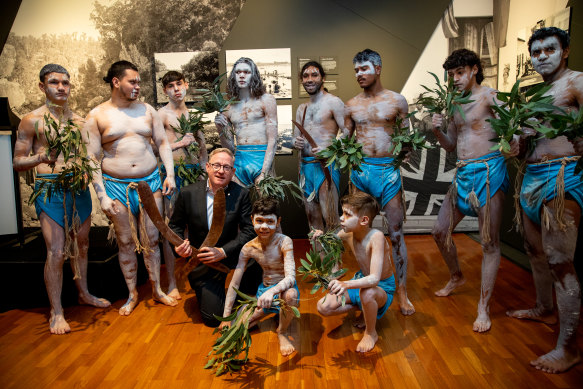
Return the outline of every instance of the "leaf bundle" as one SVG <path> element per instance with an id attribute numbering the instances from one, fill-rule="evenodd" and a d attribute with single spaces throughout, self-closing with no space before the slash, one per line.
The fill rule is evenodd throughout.
<path id="1" fill-rule="evenodd" d="M 336 162 L 336 166 L 341 172 L 361 171 L 360 166 L 366 156 L 363 151 L 363 145 L 357 142 L 356 143 L 356 138 L 354 133 L 351 137 L 345 137 L 338 139 L 334 139 L 332 143 L 325 149 L 317 153 L 317 156 L 326 160 L 326 167 L 330 166 Z"/>
<path id="2" fill-rule="evenodd" d="M 498 117 L 487 119 L 496 133 L 498 137 L 490 140 L 496 144 L 490 150 L 499 150 L 502 152 L 510 152 L 510 143 L 514 135 L 521 135 L 523 132 L 523 128 L 530 128 L 538 131 L 543 122 L 547 120 L 547 116 L 553 112 L 556 108 L 552 103 L 554 99 L 549 95 L 543 95 L 550 89 L 551 85 L 540 84 L 533 87 L 525 92 L 521 92 L 519 87 L 520 79 L 513 85 L 511 92 L 497 92 L 497 99 L 503 103 L 500 106 L 496 101 L 491 107 Z M 531 152 L 535 146 L 533 142 L 529 147 Z"/>
<path id="3" fill-rule="evenodd" d="M 194 183 L 202 176 L 206 178 L 207 174 L 205 170 L 198 164 L 196 164 L 192 167 L 187 166 L 187 165 L 181 156 L 176 166 L 176 175 L 181 178 L 182 181 L 180 187 L 181 188 Z"/>
<path id="4" fill-rule="evenodd" d="M 238 300 L 239 304 L 233 313 L 226 318 L 215 316 L 218 320 L 225 322 L 230 322 L 234 321 L 230 327 L 226 327 L 220 330 L 217 328 L 213 333 L 220 332 L 220 334 L 208 356 L 209 360 L 203 368 L 215 370 L 215 375 L 219 376 L 226 373 L 232 373 L 240 370 L 247 361 L 252 341 L 249 331 L 249 325 L 250 319 L 257 306 L 257 298 L 245 294 L 235 288 L 234 289 L 241 299 Z M 297 307 L 287 305 L 285 300 L 278 298 L 273 300 L 272 306 L 279 306 L 281 311 L 285 314 L 290 310 L 295 317 L 300 318 L 300 313 Z"/>
<path id="5" fill-rule="evenodd" d="M 429 112 L 432 113 L 445 115 L 445 126 L 447 129 L 447 123 L 451 121 L 457 111 L 465 121 L 465 113 L 460 105 L 472 102 L 470 92 L 463 92 L 458 90 L 454 85 L 452 77 L 447 78 L 447 73 L 445 70 L 444 75 L 444 81 L 447 81 L 447 86 L 442 85 L 437 75 L 431 72 L 427 72 L 435 79 L 436 87 L 432 89 L 424 85 L 421 85 L 426 91 L 421 94 L 415 103 L 421 105 Z"/>
<path id="6" fill-rule="evenodd" d="M 199 110 L 205 113 L 217 112 L 221 113 L 226 110 L 229 105 L 236 102 L 235 98 L 227 99 L 225 93 L 221 92 L 220 87 L 224 77 L 226 76 L 226 72 L 221 74 L 215 78 L 210 87 L 210 89 L 200 89 L 203 93 L 203 102 Z"/>
<path id="7" fill-rule="evenodd" d="M 312 231 L 308 234 L 308 238 L 312 241 L 315 240 L 320 246 L 326 254 L 331 253 L 336 262 L 339 263 L 341 259 L 343 251 L 345 251 L 343 242 L 336 234 L 334 229 L 331 229 L 320 235 L 314 238 L 314 234 L 316 230 L 312 228 Z"/>
<path id="8" fill-rule="evenodd" d="M 403 126 L 404 119 L 399 116 L 396 119 L 394 126 L 394 131 L 392 137 L 392 145 L 389 151 L 392 154 L 396 156 L 392 164 L 396 168 L 400 167 L 405 157 L 410 150 L 431 149 L 432 145 L 426 143 L 426 135 L 422 133 L 417 129 L 413 127 L 413 125 L 410 120 L 408 126 Z M 416 111 L 409 113 L 406 117 L 407 120 L 416 113 Z"/>
<path id="9" fill-rule="evenodd" d="M 181 140 L 187 133 L 192 133 L 195 137 L 199 130 L 200 131 L 203 130 L 205 124 L 209 124 L 211 121 L 203 121 L 203 112 L 189 112 L 188 119 L 183 113 L 178 119 L 179 126 L 171 126 L 174 132 L 182 136 L 177 140 Z M 198 142 L 194 142 L 187 147 L 187 150 L 190 156 L 199 156 L 199 146 Z"/>
<path id="10" fill-rule="evenodd" d="M 306 253 L 306 259 L 300 259 L 301 265 L 298 269 L 298 273 L 303 274 L 302 280 L 306 280 L 314 285 L 310 293 L 313 294 L 322 288 L 327 291 L 330 282 L 334 279 L 338 278 L 345 274 L 348 269 L 342 269 L 334 272 L 334 269 L 341 259 L 341 252 L 338 256 L 338 249 L 335 250 L 330 246 L 328 253 L 325 248 L 323 258 L 316 248 L 314 240 L 311 242 L 311 250 Z M 345 305 L 345 297 L 341 296 L 342 305 Z"/>
<path id="11" fill-rule="evenodd" d="M 561 136 L 566 136 L 569 140 L 573 140 L 577 138 L 583 137 L 583 109 L 566 111 L 562 108 L 556 107 L 557 112 L 553 113 L 547 115 L 549 127 L 541 125 L 536 129 L 547 138 L 552 139 Z M 575 169 L 575 174 L 580 174 L 583 170 L 583 158 L 578 160 Z M 581 180 L 583 180 L 583 175 L 581 175 Z"/>
<path id="12" fill-rule="evenodd" d="M 33 190 L 29 199 L 31 205 L 44 191 L 44 201 L 51 198 L 55 194 L 67 191 L 75 195 L 87 189 L 93 178 L 93 172 L 97 170 L 95 162 L 88 157 L 86 144 L 83 139 L 79 125 L 69 119 L 65 122 L 58 122 L 51 117 L 49 113 L 43 117 L 45 125 L 43 133 L 47 142 L 47 146 L 46 155 L 52 155 L 56 158 L 62 154 L 64 162 L 64 166 L 50 184 L 46 181 L 41 181 L 37 189 Z M 40 139 L 40 133 L 38 127 L 38 121 L 35 125 L 36 136 Z M 53 163 L 52 168 L 54 173 L 55 166 Z M 45 191 L 46 185 L 50 188 Z"/>
<path id="13" fill-rule="evenodd" d="M 258 193 L 261 198 L 271 197 L 279 200 L 280 202 L 286 200 L 286 191 L 290 193 L 294 199 L 302 200 L 302 192 L 299 186 L 295 182 L 288 180 L 284 180 L 282 176 L 278 177 L 274 177 L 267 174 L 260 182 L 255 185 L 256 191 L 252 191 L 252 193 Z"/>

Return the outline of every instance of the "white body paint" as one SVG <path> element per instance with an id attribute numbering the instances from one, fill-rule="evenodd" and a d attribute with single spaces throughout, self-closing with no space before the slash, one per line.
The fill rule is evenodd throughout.
<path id="1" fill-rule="evenodd" d="M 234 70 L 236 74 L 237 78 L 237 81 L 239 88 L 243 89 L 244 88 L 248 88 L 250 83 L 252 73 L 252 69 L 251 68 L 248 64 L 244 63 L 238 63 L 235 68 Z"/>
<path id="2" fill-rule="evenodd" d="M 358 62 L 354 64 L 355 68 L 361 68 L 367 66 L 368 66 L 368 70 L 362 70 L 362 69 L 355 73 L 355 77 L 358 77 L 367 74 L 371 74 L 371 75 L 375 74 L 375 68 L 373 64 L 369 61 L 364 61 L 366 62 Z"/>
<path id="3" fill-rule="evenodd" d="M 531 46 L 531 61 L 535 70 L 543 76 L 554 73 L 561 63 L 563 52 L 559 41 L 556 36 L 546 37 L 544 40 L 534 41 Z"/>

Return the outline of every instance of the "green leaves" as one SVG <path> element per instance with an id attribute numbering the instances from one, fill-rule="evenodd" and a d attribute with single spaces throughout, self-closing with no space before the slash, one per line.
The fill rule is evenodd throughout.
<path id="1" fill-rule="evenodd" d="M 295 199 L 302 200 L 302 192 L 299 186 L 294 181 L 284 180 L 282 176 L 278 177 L 275 177 L 267 175 L 259 183 L 255 185 L 256 191 L 251 191 L 251 193 L 258 193 L 261 198 L 270 197 L 277 199 L 281 202 L 286 199 L 286 191 L 290 193 Z"/>
<path id="2" fill-rule="evenodd" d="M 570 140 L 581 137 L 583 137 L 583 108 L 578 111 L 573 109 L 566 111 L 556 106 L 556 112 L 547 115 L 549 127 L 541 125 L 537 127 L 537 130 L 547 138 L 553 139 L 560 136 L 565 136 Z M 575 167 L 575 174 L 580 174 L 583 170 L 583 158 L 579 158 Z M 583 182 L 583 173 L 580 178 Z"/>
<path id="3" fill-rule="evenodd" d="M 444 73 L 444 81 L 447 80 L 447 87 L 443 87 L 437 75 L 431 72 L 427 72 L 432 75 L 435 80 L 437 88 L 431 89 L 424 85 L 420 86 L 427 91 L 421 94 L 415 103 L 422 105 L 424 109 L 431 113 L 441 114 L 445 114 L 446 123 L 451 120 L 456 112 L 465 120 L 465 115 L 461 106 L 462 104 L 466 104 L 472 102 L 471 97 L 471 93 L 459 91 L 453 84 L 453 78 L 447 76 L 446 70 Z"/>
<path id="4" fill-rule="evenodd" d="M 523 132 L 523 128 L 530 128 L 542 133 L 541 127 L 548 118 L 557 108 L 553 105 L 553 98 L 549 95 L 543 95 L 550 89 L 551 85 L 540 84 L 533 87 L 525 92 L 521 92 L 519 86 L 521 80 L 517 80 L 510 92 L 498 92 L 497 99 L 503 103 L 499 105 L 496 101 L 491 107 L 497 117 L 488 119 L 493 129 L 496 133 L 498 137 L 490 140 L 496 144 L 490 150 L 499 150 L 502 152 L 510 152 L 510 143 L 514 135 L 521 135 Z M 536 143 L 532 142 L 530 148 L 531 153 Z"/>
<path id="5" fill-rule="evenodd" d="M 55 178 L 51 180 L 51 185 L 46 185 L 46 181 L 41 181 L 40 185 L 30 194 L 29 203 L 32 204 L 40 195 L 44 193 L 44 200 L 50 199 L 53 194 L 59 193 L 70 192 L 74 195 L 86 190 L 93 178 L 93 172 L 97 170 L 96 163 L 88 157 L 86 144 L 83 139 L 80 126 L 70 119 L 64 122 L 53 119 L 49 113 L 43 116 L 44 124 L 44 129 L 43 134 L 46 138 L 47 146 L 46 154 L 55 158 L 62 154 L 64 165 Z M 36 135 L 39 140 L 41 136 L 38 126 L 39 122 L 35 122 L 35 129 Z M 54 173 L 55 166 L 53 163 L 52 168 Z M 45 187 L 49 187 L 48 191 Z"/>
<path id="6" fill-rule="evenodd" d="M 203 97 L 203 102 L 199 110 L 205 113 L 219 112 L 220 113 L 226 110 L 229 105 L 236 102 L 234 98 L 230 99 L 226 99 L 224 94 L 220 91 L 220 86 L 227 73 L 224 73 L 215 78 L 210 88 L 211 89 L 201 89 L 200 91 L 204 92 Z"/>
<path id="7" fill-rule="evenodd" d="M 198 112 L 189 112 L 188 119 L 183 113 L 178 119 L 179 126 L 170 126 L 176 133 L 181 135 L 180 140 L 188 133 L 191 133 L 196 136 L 197 132 L 203 130 L 205 124 L 209 124 L 211 121 L 204 121 L 202 112 L 196 111 Z M 187 147 L 187 150 L 191 157 L 198 156 L 199 154 L 199 145 L 196 141 Z"/>
<path id="8" fill-rule="evenodd" d="M 211 369 L 215 370 L 215 375 L 219 376 L 226 373 L 232 373 L 240 370 L 247 361 L 252 341 L 249 331 L 249 325 L 250 319 L 257 306 L 257 298 L 246 294 L 234 288 L 240 299 L 238 300 L 239 304 L 231 315 L 225 318 L 221 317 L 215 315 L 215 318 L 224 322 L 233 322 L 231 326 L 221 329 L 217 328 L 213 333 L 221 333 L 208 355 L 209 359 L 203 368 L 207 369 Z M 290 311 L 296 318 L 300 318 L 300 313 L 297 307 L 289 306 L 281 297 L 273 300 L 272 307 L 278 306 L 283 314 Z"/>
<path id="9" fill-rule="evenodd" d="M 181 178 L 182 182 L 181 181 L 180 188 L 181 188 L 194 183 L 202 176 L 206 178 L 207 174 L 205 170 L 198 164 L 187 166 L 187 165 L 181 156 L 179 160 L 176 164 L 176 175 Z"/>
<path id="10" fill-rule="evenodd" d="M 316 154 L 317 156 L 326 160 L 326 167 L 328 167 L 335 163 L 336 163 L 336 168 L 343 172 L 349 172 L 353 170 L 361 171 L 360 166 L 366 156 L 362 150 L 363 146 L 355 140 L 355 133 L 350 137 L 345 137 L 340 139 L 336 139 L 325 149 Z"/>
<path id="11" fill-rule="evenodd" d="M 348 269 L 343 269 L 336 271 L 333 270 L 340 262 L 342 254 L 344 250 L 341 240 L 336 235 L 331 232 L 327 232 L 322 239 L 319 237 L 311 241 L 312 248 L 306 254 L 306 259 L 300 259 L 301 266 L 298 269 L 298 273 L 303 274 L 302 280 L 306 280 L 314 285 L 310 293 L 313 294 L 322 288 L 323 290 L 328 289 L 328 286 L 332 279 L 338 278 L 345 274 Z M 316 248 L 316 240 L 322 245 L 322 254 Z M 342 305 L 345 305 L 345 299 L 342 295 Z M 313 235 L 313 231 L 310 233 Z M 335 239 L 332 238 L 334 235 Z"/>
<path id="12" fill-rule="evenodd" d="M 398 115 L 393 127 L 394 131 L 392 137 L 392 144 L 389 152 L 395 156 L 395 158 L 392 165 L 398 168 L 402 163 L 408 152 L 413 150 L 428 149 L 432 148 L 433 146 L 426 143 L 426 135 L 422 133 L 412 125 L 410 120 L 408 126 L 403 126 L 404 119 Z M 417 112 L 415 111 L 410 113 L 406 117 L 406 121 Z"/>

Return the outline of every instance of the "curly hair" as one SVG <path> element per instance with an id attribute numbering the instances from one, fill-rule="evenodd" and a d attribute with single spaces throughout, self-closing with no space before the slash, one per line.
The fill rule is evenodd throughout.
<path id="1" fill-rule="evenodd" d="M 368 61 L 369 61 L 375 66 L 381 66 L 382 68 L 382 61 L 380 55 L 375 51 L 368 48 L 358 53 L 354 56 L 353 60 L 353 64 L 354 64 L 358 62 L 362 63 Z"/>
<path id="2" fill-rule="evenodd" d="M 530 54 L 533 41 L 542 40 L 548 37 L 555 36 L 557 37 L 561 45 L 561 48 L 564 49 L 568 48 L 570 44 L 570 38 L 569 34 L 565 31 L 556 27 L 546 27 L 535 30 L 529 39 L 528 44 L 528 49 Z"/>
<path id="3" fill-rule="evenodd" d="M 228 78 L 227 85 L 227 93 L 231 99 L 232 98 L 239 99 L 239 91 L 240 89 L 237 83 L 235 68 L 239 63 L 243 63 L 248 64 L 251 68 L 252 72 L 249 87 L 251 96 L 257 98 L 261 97 L 262 95 L 266 93 L 259 71 L 256 65 L 252 59 L 245 57 L 241 57 L 236 61 L 230 74 Z"/>
<path id="4" fill-rule="evenodd" d="M 449 70 L 467 66 L 472 67 L 476 65 L 478 69 L 478 73 L 476 75 L 476 80 L 477 84 L 481 84 L 484 78 L 482 65 L 480 59 L 476 53 L 470 50 L 466 49 L 459 49 L 452 52 L 447 58 L 443 66 L 446 71 Z"/>
<path id="5" fill-rule="evenodd" d="M 264 197 L 266 198 L 261 198 L 254 203 L 252 209 L 252 216 L 257 214 L 260 215 L 269 215 L 273 214 L 279 218 L 280 216 L 280 209 L 278 200 L 271 197 Z"/>

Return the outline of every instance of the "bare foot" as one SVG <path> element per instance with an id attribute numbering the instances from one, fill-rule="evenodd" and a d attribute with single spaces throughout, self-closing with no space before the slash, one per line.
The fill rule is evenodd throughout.
<path id="1" fill-rule="evenodd" d="M 94 296 L 90 294 L 86 294 L 84 295 L 79 295 L 79 303 L 82 304 L 89 305 L 101 308 L 106 308 L 112 305 L 111 304 L 108 300 L 107 300 L 103 298 L 99 298 Z"/>
<path id="2" fill-rule="evenodd" d="M 488 314 L 486 313 L 480 313 L 473 324 L 473 331 L 481 333 L 488 331 L 491 327 L 491 321 Z"/>
<path id="3" fill-rule="evenodd" d="M 57 315 L 51 314 L 50 321 L 49 319 L 50 327 L 50 332 L 53 334 L 61 335 L 62 334 L 69 333 L 71 330 L 69 325 L 65 320 L 64 316 L 61 314 Z"/>
<path id="4" fill-rule="evenodd" d="M 437 296 L 442 297 L 448 296 L 458 287 L 466 283 L 465 277 L 461 277 L 456 279 L 450 279 L 444 288 L 433 293 Z"/>
<path id="5" fill-rule="evenodd" d="M 574 354 L 568 351 L 564 348 L 556 348 L 535 360 L 530 362 L 530 364 L 538 369 L 548 373 L 560 373 L 565 371 L 574 365 L 580 362 L 581 359 L 578 351 Z"/>
<path id="6" fill-rule="evenodd" d="M 519 319 L 530 320 L 541 322 L 546 324 L 553 325 L 557 323 L 557 318 L 553 311 L 542 308 L 537 306 L 537 307 L 529 309 L 517 310 L 511 310 L 506 312 L 507 316 Z"/>
<path id="7" fill-rule="evenodd" d="M 416 312 L 414 307 L 408 298 L 406 291 L 403 287 L 403 289 L 399 288 L 397 292 L 401 313 L 406 316 L 411 315 Z"/>
<path id="8" fill-rule="evenodd" d="M 287 356 L 291 354 L 295 351 L 295 348 L 286 335 L 279 333 L 278 336 L 279 344 L 280 348 L 280 352 L 283 356 Z"/>
<path id="9" fill-rule="evenodd" d="M 353 326 L 357 328 L 362 329 L 366 327 L 366 325 L 364 319 L 364 315 L 361 313 L 353 322 Z"/>
<path id="10" fill-rule="evenodd" d="M 366 332 L 364 334 L 362 339 L 357 346 L 356 351 L 359 352 L 366 352 L 371 351 L 374 347 L 378 339 L 378 335 L 375 330 L 375 332 L 374 332 L 370 334 Z"/>
<path id="11" fill-rule="evenodd" d="M 168 296 L 175 299 L 176 300 L 181 300 L 182 298 L 177 288 L 175 287 L 171 289 L 169 289 L 169 293 L 168 291 L 167 296 Z"/>
<path id="12" fill-rule="evenodd" d="M 161 293 L 157 296 L 153 296 L 154 300 L 168 306 L 175 306 L 179 303 L 174 298 L 170 296 L 163 293 Z"/>
<path id="13" fill-rule="evenodd" d="M 138 300 L 137 296 L 133 297 L 130 296 L 126 302 L 119 310 L 119 314 L 123 316 L 129 316 L 134 309 L 137 305 L 138 304 Z"/>

